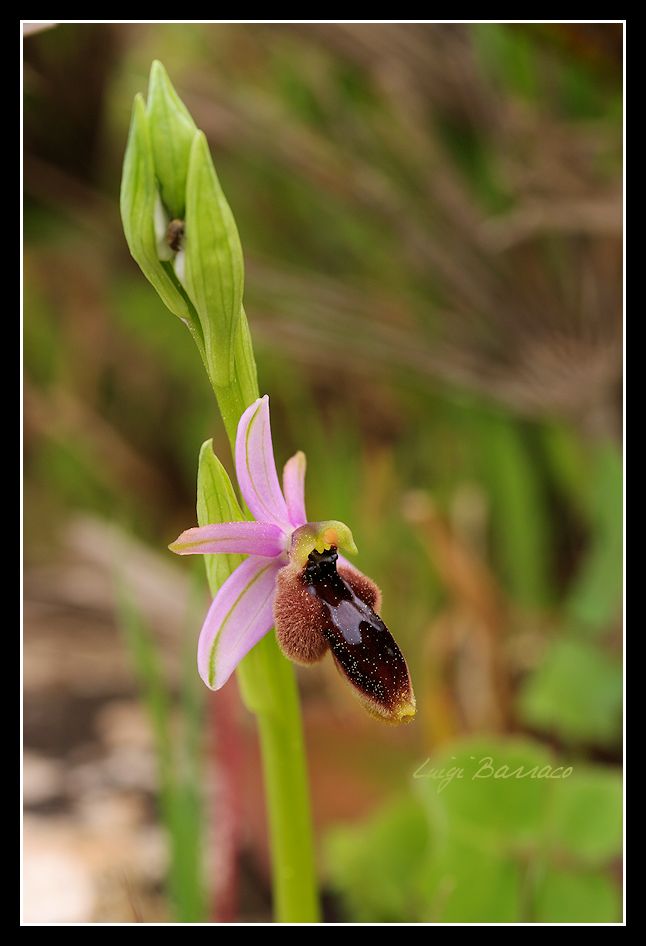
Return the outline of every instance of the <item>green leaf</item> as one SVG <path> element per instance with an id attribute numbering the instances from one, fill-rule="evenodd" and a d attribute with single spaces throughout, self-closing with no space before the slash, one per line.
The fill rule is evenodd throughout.
<path id="1" fill-rule="evenodd" d="M 592 471 L 591 500 L 591 509 L 593 533 L 591 547 L 582 565 L 567 603 L 568 613 L 576 620 L 594 632 L 604 631 L 611 622 L 619 616 L 621 607 L 623 564 L 623 528 L 622 515 L 623 473 L 620 452 L 610 442 L 599 449 Z"/>
<path id="2" fill-rule="evenodd" d="M 573 923 L 611 923 L 620 921 L 621 909 L 618 887 L 606 876 L 600 873 L 587 874 L 564 870 L 551 870 L 537 883 L 534 899 L 534 912 L 532 918 L 534 922 Z"/>
<path id="3" fill-rule="evenodd" d="M 414 909 L 413 894 L 415 885 L 429 842 L 429 830 L 422 808 L 414 799 L 408 798 L 392 804 L 367 822 L 358 826 L 338 826 L 329 833 L 325 841 L 325 858 L 332 885 L 342 892 L 354 919 L 359 921 L 386 922 L 418 918 L 410 914 Z"/>
<path id="4" fill-rule="evenodd" d="M 185 197 L 190 151 L 197 128 L 189 112 L 177 94 L 163 65 L 157 60 L 152 63 L 149 82 L 147 111 L 155 170 L 160 189 L 162 201 L 171 217 L 183 219 L 185 211 Z"/>
<path id="5" fill-rule="evenodd" d="M 548 603 L 552 595 L 550 567 L 551 523 L 540 478 L 530 446 L 527 425 L 500 411 L 490 411 L 473 414 L 478 422 L 474 432 L 479 439 L 485 481 L 492 500 L 492 527 L 495 553 L 505 585 L 514 600 L 523 605 L 537 607 Z"/>
<path id="6" fill-rule="evenodd" d="M 521 920 L 521 871 L 518 865 L 505 855 L 480 848 L 461 839 L 450 837 L 442 847 L 437 850 L 418 880 L 427 907 L 422 919 L 433 922 L 514 922 Z"/>
<path id="7" fill-rule="evenodd" d="M 564 856 L 573 857 L 589 866 L 600 866 L 621 855 L 622 847 L 622 779 L 619 772 L 599 767 L 581 768 L 575 764 L 572 776 L 555 784 L 550 830 L 554 859 Z"/>
<path id="8" fill-rule="evenodd" d="M 434 756 L 418 771 L 415 784 L 438 831 L 447 831 L 485 849 L 520 851 L 540 836 L 549 804 L 548 785 L 553 783 L 538 774 L 557 765 L 550 754 L 537 743 L 518 739 L 482 739 L 457 744 Z M 443 784 L 441 772 L 455 774 Z"/>
<path id="9" fill-rule="evenodd" d="M 618 771 L 574 764 L 567 778 L 568 759 L 555 759 L 540 744 L 526 739 L 482 737 L 458 741 L 420 765 L 413 778 L 416 794 L 382 810 L 362 825 L 337 827 L 327 838 L 326 855 L 333 887 L 342 893 L 354 920 L 362 922 L 507 922 L 572 919 L 590 922 L 615 919 L 616 892 L 599 868 L 608 867 L 621 850 L 621 779 Z M 572 897 L 558 893 L 561 881 Z M 426 827 L 419 819 L 424 810 L 429 818 Z M 526 777 L 513 776 L 522 768 Z M 596 891 L 599 903 L 589 900 Z"/>
<path id="10" fill-rule="evenodd" d="M 150 133 L 143 98 L 137 94 L 134 103 L 131 124 L 124 161 L 120 199 L 121 215 L 125 236 L 131 253 L 146 277 L 156 290 L 164 303 L 173 314 L 190 324 L 195 323 L 195 316 L 189 303 L 170 267 L 164 265 L 158 256 L 155 222 L 156 203 L 158 198 Z"/>
<path id="11" fill-rule="evenodd" d="M 593 643 L 565 639 L 553 643 L 540 666 L 528 680 L 521 691 L 518 706 L 522 721 L 546 732 L 554 733 L 573 744 L 589 742 L 602 745 L 612 745 L 618 741 L 621 730 L 622 698 L 622 667 L 619 658 L 612 656 Z"/>
<path id="12" fill-rule="evenodd" d="M 228 385 L 233 377 L 234 347 L 241 313 L 244 277 L 243 257 L 238 233 L 233 216 L 224 196 L 215 171 L 204 134 L 200 131 L 195 135 L 191 148 L 186 191 L 185 273 L 184 284 L 199 316 L 204 337 L 207 363 L 215 385 Z"/>
<path id="13" fill-rule="evenodd" d="M 213 451 L 212 440 L 208 440 L 202 445 L 199 456 L 197 491 L 197 516 L 199 526 L 214 523 L 240 521 L 245 518 L 237 499 L 228 474 Z M 211 592 L 214 595 L 231 573 L 242 562 L 243 557 L 239 555 L 207 554 L 204 558 L 207 575 Z"/>
<path id="14" fill-rule="evenodd" d="M 590 482 L 588 476 L 590 457 L 576 430 L 570 425 L 560 422 L 553 421 L 544 423 L 538 430 L 542 450 L 549 472 L 557 489 L 583 522 L 587 522 L 590 517 Z"/>

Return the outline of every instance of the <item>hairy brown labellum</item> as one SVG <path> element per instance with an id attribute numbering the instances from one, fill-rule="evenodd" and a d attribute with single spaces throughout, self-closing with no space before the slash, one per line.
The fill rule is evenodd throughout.
<path id="1" fill-rule="evenodd" d="M 274 610 L 278 642 L 287 656 L 300 663 L 311 663 L 322 658 L 328 646 L 332 652 L 336 665 L 372 714 L 391 722 L 399 722 L 411 719 L 415 712 L 415 701 L 407 665 L 401 652 L 387 627 L 374 609 L 380 606 L 380 591 L 369 579 L 350 567 L 342 566 L 337 570 L 337 550 L 333 548 L 320 553 L 312 550 L 303 569 L 293 564 L 282 569 L 278 576 Z"/>
<path id="2" fill-rule="evenodd" d="M 280 647 L 287 657 L 300 664 L 310 664 L 319 661 L 326 653 L 328 645 L 322 630 L 325 619 L 324 611 L 317 597 L 311 594 L 308 586 L 303 580 L 303 569 L 296 565 L 289 565 L 279 571 L 276 582 L 276 591 L 273 608 L 274 612 L 276 636 Z"/>

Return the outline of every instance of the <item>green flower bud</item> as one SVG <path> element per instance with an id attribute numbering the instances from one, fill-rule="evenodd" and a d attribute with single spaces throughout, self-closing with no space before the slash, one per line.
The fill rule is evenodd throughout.
<path id="1" fill-rule="evenodd" d="M 163 204 L 171 218 L 184 219 L 186 183 L 191 145 L 197 128 L 190 114 L 176 92 L 162 64 L 158 61 L 154 61 L 151 68 L 149 81 L 147 110 L 155 171 Z"/>
<path id="2" fill-rule="evenodd" d="M 163 211 L 159 201 L 147 118 L 143 98 L 137 94 L 134 104 L 122 176 L 120 201 L 122 221 L 125 235 L 131 254 L 171 312 L 186 322 L 190 322 L 195 318 L 185 294 L 170 267 L 164 266 L 159 256 L 157 231 Z"/>
<path id="3" fill-rule="evenodd" d="M 235 373 L 246 370 L 244 365 L 237 364 L 244 318 L 242 311 L 244 271 L 241 245 L 233 216 L 220 186 L 204 135 L 197 127 L 172 85 L 163 66 L 156 60 L 151 69 L 147 109 L 140 95 L 136 97 L 124 165 L 121 194 L 121 208 L 124 230 L 131 253 L 168 308 L 186 322 L 198 346 L 212 384 L 221 390 L 229 385 Z M 254 371 L 253 358 L 244 352 L 249 372 Z"/>
<path id="4" fill-rule="evenodd" d="M 186 195 L 185 273 L 183 283 L 199 315 L 204 335 L 206 353 L 211 375 L 217 385 L 227 385 L 233 373 L 234 343 L 241 313 L 244 275 L 242 250 L 234 218 L 222 192 L 210 155 L 205 136 L 201 131 L 193 139 L 189 162 Z"/>

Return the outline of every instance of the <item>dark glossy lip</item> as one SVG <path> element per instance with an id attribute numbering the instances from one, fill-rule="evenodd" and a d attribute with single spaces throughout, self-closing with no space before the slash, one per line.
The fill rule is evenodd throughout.
<path id="1" fill-rule="evenodd" d="M 338 554 L 335 547 L 320 553 L 314 550 L 309 556 L 303 574 L 303 579 L 310 594 L 316 597 L 324 611 L 324 623 L 321 628 L 339 669 L 348 680 L 371 712 L 396 723 L 413 717 L 415 710 L 415 703 L 408 668 L 402 653 L 387 626 L 368 604 L 360 598 L 339 574 L 336 565 Z"/>

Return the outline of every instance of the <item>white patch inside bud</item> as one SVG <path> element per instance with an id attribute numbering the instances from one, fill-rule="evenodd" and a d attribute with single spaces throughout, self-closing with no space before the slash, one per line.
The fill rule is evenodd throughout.
<path id="1" fill-rule="evenodd" d="M 154 224 L 157 254 L 158 258 L 162 261 L 167 261 L 173 258 L 173 251 L 170 247 L 167 240 L 167 232 L 169 220 L 158 193 L 155 200 L 154 218 Z"/>
<path id="2" fill-rule="evenodd" d="M 176 275 L 182 285 L 184 285 L 185 273 L 185 252 L 181 250 L 176 254 L 173 265 Z"/>

